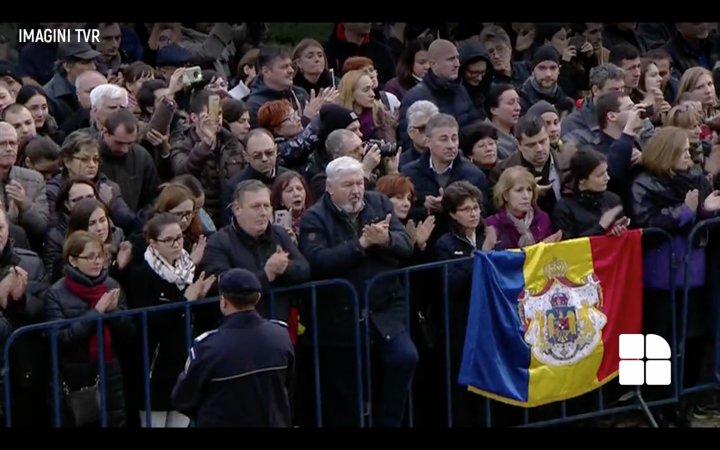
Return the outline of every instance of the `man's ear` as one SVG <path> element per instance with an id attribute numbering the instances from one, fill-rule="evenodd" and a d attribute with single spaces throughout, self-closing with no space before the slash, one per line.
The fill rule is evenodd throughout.
<path id="1" fill-rule="evenodd" d="M 26 167 L 30 169 L 34 169 L 34 167 L 30 158 L 28 157 L 25 158 L 25 163 Z"/>

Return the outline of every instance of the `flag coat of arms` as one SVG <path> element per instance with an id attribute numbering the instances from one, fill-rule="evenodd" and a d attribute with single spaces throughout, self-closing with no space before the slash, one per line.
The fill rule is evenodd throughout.
<path id="1" fill-rule="evenodd" d="M 522 251 L 476 252 L 475 256 L 469 313 L 459 383 L 471 391 L 505 403 L 526 407 L 534 407 L 579 396 L 596 389 L 617 376 L 619 365 L 619 335 L 625 333 L 640 333 L 642 326 L 642 269 L 641 230 L 632 230 L 619 237 L 602 236 L 576 239 L 550 244 L 540 243 L 526 248 Z"/>

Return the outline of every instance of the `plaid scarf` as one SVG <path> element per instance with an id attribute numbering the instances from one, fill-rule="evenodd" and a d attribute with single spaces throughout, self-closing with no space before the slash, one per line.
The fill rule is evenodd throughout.
<path id="1" fill-rule="evenodd" d="M 184 250 L 181 257 L 176 260 L 174 266 L 167 262 L 152 246 L 148 246 L 144 255 L 145 260 L 151 269 L 164 280 L 175 285 L 182 291 L 193 282 L 195 271 L 195 265 L 191 259 L 189 253 Z"/>

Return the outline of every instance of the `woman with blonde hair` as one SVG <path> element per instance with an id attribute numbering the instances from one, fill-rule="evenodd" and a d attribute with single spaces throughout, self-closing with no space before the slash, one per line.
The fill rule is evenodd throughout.
<path id="1" fill-rule="evenodd" d="M 497 248 L 506 249 L 522 248 L 540 242 L 558 242 L 562 236 L 562 231 L 552 234 L 552 225 L 548 214 L 541 210 L 537 204 L 539 190 L 535 177 L 523 166 L 514 166 L 506 169 L 501 174 L 493 192 L 493 198 L 497 213 L 485 220 L 486 227 L 494 227 L 497 238 Z"/>
<path id="2" fill-rule="evenodd" d="M 678 94 L 678 99 L 683 98 L 683 94 L 690 94 L 693 99 L 701 102 L 703 110 L 703 116 L 704 120 L 708 120 L 716 114 L 717 104 L 717 96 L 712 74 L 710 71 L 702 67 L 697 66 L 689 69 L 681 76 Z"/>
<path id="3" fill-rule="evenodd" d="M 328 70 L 327 61 L 323 47 L 316 39 L 307 38 L 300 41 L 294 49 L 291 57 L 296 70 L 296 74 L 292 84 L 304 88 L 309 94 L 313 89 L 317 95 L 322 88 L 334 88 L 339 82 L 339 78 Z"/>
<path id="4" fill-rule="evenodd" d="M 703 120 L 703 115 L 701 107 L 697 102 L 691 101 L 674 107 L 670 110 L 664 120 L 664 125 L 667 126 L 677 127 L 686 131 L 690 146 L 690 152 L 693 162 L 703 168 L 706 154 L 709 154 L 711 145 L 709 141 L 701 139 Z"/>
<path id="5" fill-rule="evenodd" d="M 352 70 L 343 75 L 339 88 L 339 96 L 336 103 L 355 112 L 359 119 L 361 131 L 364 139 L 380 139 L 390 142 L 396 142 L 396 126 L 392 116 L 384 109 L 382 104 L 376 98 L 371 77 L 362 71 Z"/>
<path id="6" fill-rule="evenodd" d="M 343 75 L 352 70 L 359 70 L 367 74 L 371 79 L 373 83 L 372 86 L 378 99 L 384 107 L 387 110 L 393 113 L 398 113 L 401 103 L 397 96 L 392 93 L 380 89 L 378 76 L 378 72 L 375 68 L 373 60 L 367 57 L 359 56 L 355 56 L 347 59 L 344 63 L 342 69 L 342 73 Z"/>
<path id="7" fill-rule="evenodd" d="M 673 305 L 671 301 L 671 277 L 675 277 L 676 298 L 681 299 L 685 287 L 689 288 L 688 307 L 686 319 L 687 327 L 684 358 L 685 368 L 684 385 L 694 386 L 700 378 L 704 350 L 708 334 L 708 325 L 705 321 L 709 314 L 709 304 L 704 288 L 706 280 L 706 260 L 705 249 L 708 237 L 707 230 L 698 234 L 687 262 L 692 268 L 686 280 L 684 270 L 668 271 L 673 255 L 687 255 L 687 236 L 697 222 L 717 213 L 720 208 L 720 193 L 711 191 L 711 186 L 701 170 L 693 167 L 687 131 L 677 127 L 667 126 L 657 131 L 645 147 L 642 160 L 643 170 L 633 182 L 631 189 L 631 219 L 637 228 L 659 227 L 673 235 L 673 242 L 648 243 L 643 249 L 644 294 L 643 331 L 669 337 L 672 332 Z M 683 302 L 676 302 L 678 317 L 682 317 L 680 307 Z"/>

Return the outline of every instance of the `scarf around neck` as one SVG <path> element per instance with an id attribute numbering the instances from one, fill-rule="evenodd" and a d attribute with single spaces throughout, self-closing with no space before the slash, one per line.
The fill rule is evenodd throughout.
<path id="1" fill-rule="evenodd" d="M 163 258 L 152 246 L 148 246 L 144 254 L 144 258 L 150 268 L 161 278 L 167 282 L 176 285 L 182 291 L 193 282 L 195 271 L 195 265 L 191 259 L 189 253 L 183 249 L 181 256 L 176 261 L 173 266 Z"/>
<path id="2" fill-rule="evenodd" d="M 532 209 L 525 214 L 524 218 L 520 219 L 516 218 L 513 214 L 507 211 L 507 215 L 512 223 L 514 225 L 520 236 L 518 243 L 519 247 L 535 244 L 535 239 L 530 230 L 534 216 L 534 210 Z"/>
<path id="3" fill-rule="evenodd" d="M 94 309 L 97 304 L 102 297 L 108 290 L 105 283 L 108 273 L 105 268 L 98 277 L 92 279 L 80 272 L 72 266 L 66 267 L 66 275 L 64 279 L 64 283 L 69 292 L 88 304 L 88 309 Z M 104 356 L 105 362 L 111 362 L 114 358 L 112 347 L 112 336 L 109 325 L 105 322 L 103 326 Z M 90 337 L 88 346 L 90 361 L 97 364 L 99 354 L 97 333 L 93 332 Z"/>

